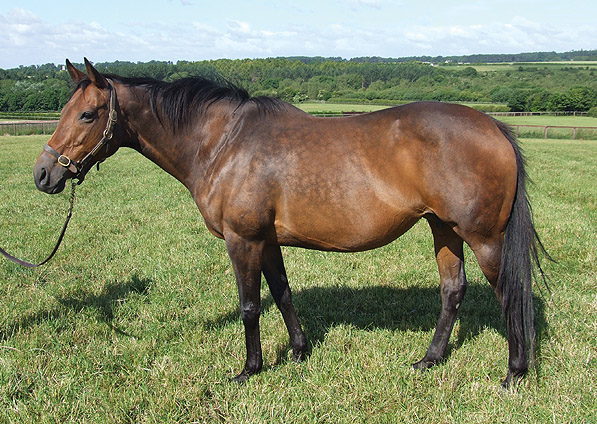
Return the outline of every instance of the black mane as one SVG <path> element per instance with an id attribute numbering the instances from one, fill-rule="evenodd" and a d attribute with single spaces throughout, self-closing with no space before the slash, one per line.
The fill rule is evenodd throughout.
<path id="1" fill-rule="evenodd" d="M 147 89 L 150 99 L 153 112 L 161 122 L 169 126 L 175 131 L 183 128 L 192 122 L 193 118 L 204 111 L 215 102 L 222 100 L 228 100 L 238 104 L 237 108 L 249 103 L 255 104 L 262 112 L 275 112 L 280 109 L 282 102 L 278 99 L 267 97 L 251 97 L 246 90 L 225 81 L 218 83 L 204 78 L 196 77 L 183 78 L 170 82 L 161 81 L 150 78 L 137 77 L 133 78 L 117 76 L 105 73 L 105 77 L 130 86 L 141 86 Z"/>

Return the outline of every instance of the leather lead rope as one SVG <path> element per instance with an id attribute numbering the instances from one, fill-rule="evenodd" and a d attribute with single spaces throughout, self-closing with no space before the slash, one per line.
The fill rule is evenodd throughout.
<path id="1" fill-rule="evenodd" d="M 0 247 L 0 253 L 13 262 L 26 267 L 32 268 L 41 266 L 50 261 L 57 251 L 62 241 L 67 229 L 70 220 L 72 216 L 73 209 L 75 196 L 75 189 L 77 184 L 73 178 L 70 200 L 70 204 L 66 219 L 56 244 L 54 248 L 50 254 L 46 259 L 41 262 L 37 264 L 31 263 L 20 259 L 10 254 Z"/>

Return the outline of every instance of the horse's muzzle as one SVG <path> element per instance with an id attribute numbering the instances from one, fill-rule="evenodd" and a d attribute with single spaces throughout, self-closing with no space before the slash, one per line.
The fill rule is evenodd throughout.
<path id="1" fill-rule="evenodd" d="M 61 192 L 64 190 L 66 181 L 68 178 L 68 170 L 62 166 L 56 166 L 57 164 L 55 160 L 42 153 L 38 159 L 33 172 L 34 179 L 36 186 L 39 190 L 49 194 L 56 194 Z"/>

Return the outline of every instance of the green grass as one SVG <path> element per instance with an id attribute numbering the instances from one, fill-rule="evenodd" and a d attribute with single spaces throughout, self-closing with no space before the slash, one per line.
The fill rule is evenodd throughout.
<path id="1" fill-rule="evenodd" d="M 440 307 L 437 270 L 433 259 L 431 234 L 423 221 L 397 241 L 379 250 L 354 254 L 336 254 L 287 248 L 283 250 L 297 309 L 310 343 L 310 355 L 301 365 L 291 362 L 285 326 L 265 287 L 263 293 L 262 339 L 265 363 L 264 371 L 242 386 L 227 381 L 243 366 L 244 338 L 238 312 L 236 286 L 223 243 L 209 235 L 189 195 L 181 185 L 135 152 L 123 149 L 105 163 L 99 173 L 93 170 L 78 190 L 74 216 L 62 247 L 53 261 L 39 270 L 23 269 L 4 260 L 0 261 L 0 422 L 20 423 L 87 422 L 295 422 L 322 423 L 373 422 L 460 423 L 597 422 L 597 184 L 597 143 L 588 141 L 524 140 L 533 184 L 531 190 L 537 228 L 556 263 L 544 263 L 551 280 L 552 295 L 536 290 L 539 368 L 528 376 L 516 392 L 505 393 L 498 387 L 507 370 L 505 327 L 493 293 L 467 251 L 467 274 L 471 282 L 453 333 L 447 360 L 427 373 L 413 373 L 409 364 L 423 357 L 432 335 Z M 0 245 L 12 252 L 34 261 L 48 253 L 58 235 L 68 204 L 68 193 L 52 196 L 36 191 L 30 171 L 48 136 L 0 137 Z"/>
<path id="2" fill-rule="evenodd" d="M 597 127 L 597 118 L 582 116 L 558 116 L 540 115 L 538 116 L 498 116 L 497 118 L 509 124 L 528 125 L 567 126 L 586 127 Z"/>
<path id="3" fill-rule="evenodd" d="M 580 139 L 593 141 L 597 141 L 597 118 L 590 117 L 568 116 L 555 116 L 542 115 L 538 116 L 519 116 L 515 117 L 505 116 L 498 116 L 497 118 L 511 125 L 528 125 L 553 126 L 576 127 L 576 140 Z M 520 138 L 544 138 L 544 128 L 518 127 L 518 134 Z M 553 139 L 569 139 L 573 137 L 573 129 L 569 128 L 550 128 L 548 131 L 548 138 Z M 577 127 L 591 127 L 588 129 L 582 129 Z"/>

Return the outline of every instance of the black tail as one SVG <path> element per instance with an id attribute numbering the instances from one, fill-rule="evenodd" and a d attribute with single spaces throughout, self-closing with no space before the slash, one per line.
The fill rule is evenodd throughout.
<path id="1" fill-rule="evenodd" d="M 527 176 L 525 168 L 525 159 L 516 139 L 511 130 L 506 124 L 496 120 L 496 124 L 504 135 L 510 142 L 516 155 L 517 171 L 517 190 L 510 218 L 506 228 L 497 287 L 503 298 L 502 308 L 506 319 L 509 338 L 511 362 L 513 358 L 519 358 L 523 363 L 510 363 L 509 367 L 511 371 L 525 372 L 527 368 L 527 357 L 532 367 L 534 360 L 534 319 L 532 282 L 536 269 L 549 290 L 539 259 L 540 251 L 550 258 L 540 240 L 533 223 L 533 216 L 526 189 Z M 523 351 L 511 352 L 517 348 Z"/>

